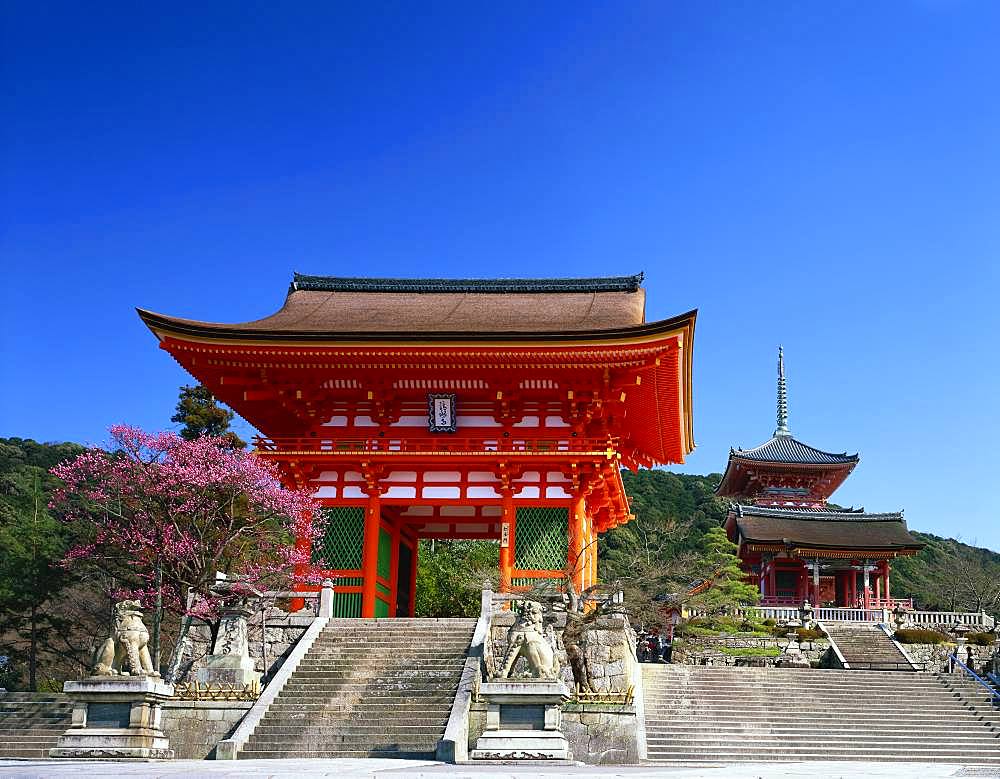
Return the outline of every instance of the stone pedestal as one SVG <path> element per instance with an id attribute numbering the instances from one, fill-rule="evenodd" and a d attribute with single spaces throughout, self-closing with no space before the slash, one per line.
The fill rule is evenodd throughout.
<path id="1" fill-rule="evenodd" d="M 798 639 L 797 633 L 793 632 L 787 633 L 788 643 L 783 654 L 778 659 L 775 663 L 776 667 L 785 668 L 803 668 L 807 669 L 811 667 L 808 659 L 803 654 Z"/>
<path id="2" fill-rule="evenodd" d="M 211 655 L 207 660 L 204 667 L 197 669 L 196 678 L 199 683 L 210 685 L 231 685 L 237 688 L 250 687 L 255 689 L 259 688 L 261 674 L 255 670 L 253 659 L 249 656 L 248 635 L 248 619 L 253 612 L 245 599 L 231 599 L 224 602 L 218 631 Z"/>
<path id="3" fill-rule="evenodd" d="M 155 677 L 122 675 L 96 677 L 64 683 L 64 690 L 73 701 L 72 724 L 49 753 L 50 757 L 172 759 L 174 754 L 162 729 L 162 702 L 173 696 L 173 686 Z"/>
<path id="4" fill-rule="evenodd" d="M 514 761 L 572 760 L 567 740 L 561 731 L 561 706 L 571 696 L 564 682 L 552 680 L 499 680 L 480 685 L 480 695 L 487 700 L 486 727 L 470 757 L 475 760 Z"/>

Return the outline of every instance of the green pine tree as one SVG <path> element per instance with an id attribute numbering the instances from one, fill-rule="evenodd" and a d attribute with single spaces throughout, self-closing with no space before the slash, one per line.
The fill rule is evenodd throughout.
<path id="1" fill-rule="evenodd" d="M 203 435 L 227 438 L 233 448 L 243 449 L 247 444 L 229 427 L 235 416 L 233 412 L 219 405 L 215 398 L 208 389 L 202 385 L 192 386 L 181 386 L 175 414 L 171 418 L 172 422 L 181 423 L 182 427 L 179 434 L 186 440 L 193 440 Z"/>

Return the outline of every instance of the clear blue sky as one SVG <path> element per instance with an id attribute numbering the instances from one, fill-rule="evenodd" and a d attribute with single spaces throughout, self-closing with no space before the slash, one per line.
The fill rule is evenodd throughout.
<path id="1" fill-rule="evenodd" d="M 649 319 L 700 308 L 695 347 L 696 450 L 682 471 L 722 471 L 730 445 L 757 446 L 774 430 L 775 346 L 786 346 L 792 433 L 821 449 L 861 451 L 863 461 L 836 497 L 878 511 L 905 508 L 910 527 L 1000 548 L 997 478 L 1000 296 L 1000 3 L 949 0 L 884 3 L 252 3 L 148 4 L 6 2 L 0 19 L 0 255 L 3 267 L 0 307 L 0 435 L 101 443 L 109 424 L 122 420 L 153 428 L 166 428 L 184 375 L 142 325 L 132 307 L 216 321 L 242 321 L 278 309 L 293 271 L 335 275 L 468 276 L 570 276 L 646 272 Z"/>

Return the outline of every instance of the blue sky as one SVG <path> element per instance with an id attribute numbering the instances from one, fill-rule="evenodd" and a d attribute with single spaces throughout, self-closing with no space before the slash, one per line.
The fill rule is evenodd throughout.
<path id="1" fill-rule="evenodd" d="M 117 4 L 5 2 L 0 23 L 0 257 L 4 266 L 0 307 L 0 435 L 100 443 L 109 424 L 122 420 L 153 428 L 166 428 L 184 375 L 141 324 L 132 307 L 209 320 L 241 322 L 280 308 L 292 271 L 336 275 L 467 276 L 561 276 L 646 272 L 649 319 L 700 309 L 695 346 L 696 451 L 681 471 L 722 471 L 730 445 L 759 445 L 774 429 L 775 346 L 785 344 L 793 434 L 820 449 L 861 451 L 863 461 L 836 497 L 878 511 L 905 508 L 909 526 L 1000 549 L 996 485 L 1000 246 L 1000 4 L 955 0 L 888 3 L 301 3 Z"/>

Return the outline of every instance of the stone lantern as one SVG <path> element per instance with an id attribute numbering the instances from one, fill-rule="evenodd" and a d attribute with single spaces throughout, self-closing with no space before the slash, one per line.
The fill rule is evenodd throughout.
<path id="1" fill-rule="evenodd" d="M 815 612 L 813 607 L 808 599 L 804 601 L 800 610 L 800 618 L 803 626 L 810 627 L 814 619 Z"/>
<path id="2" fill-rule="evenodd" d="M 894 621 L 896 630 L 904 629 L 907 626 L 908 620 L 907 610 L 903 607 L 901 603 L 897 603 L 892 613 L 893 613 Z"/>
<path id="3" fill-rule="evenodd" d="M 967 647 L 967 641 L 966 634 L 970 632 L 970 628 L 962 623 L 958 623 L 953 626 L 951 632 L 956 635 L 957 648 L 954 655 L 959 661 L 963 660 L 963 647 L 965 650 L 965 658 L 964 662 L 968 665 L 970 658 L 969 650 Z"/>

